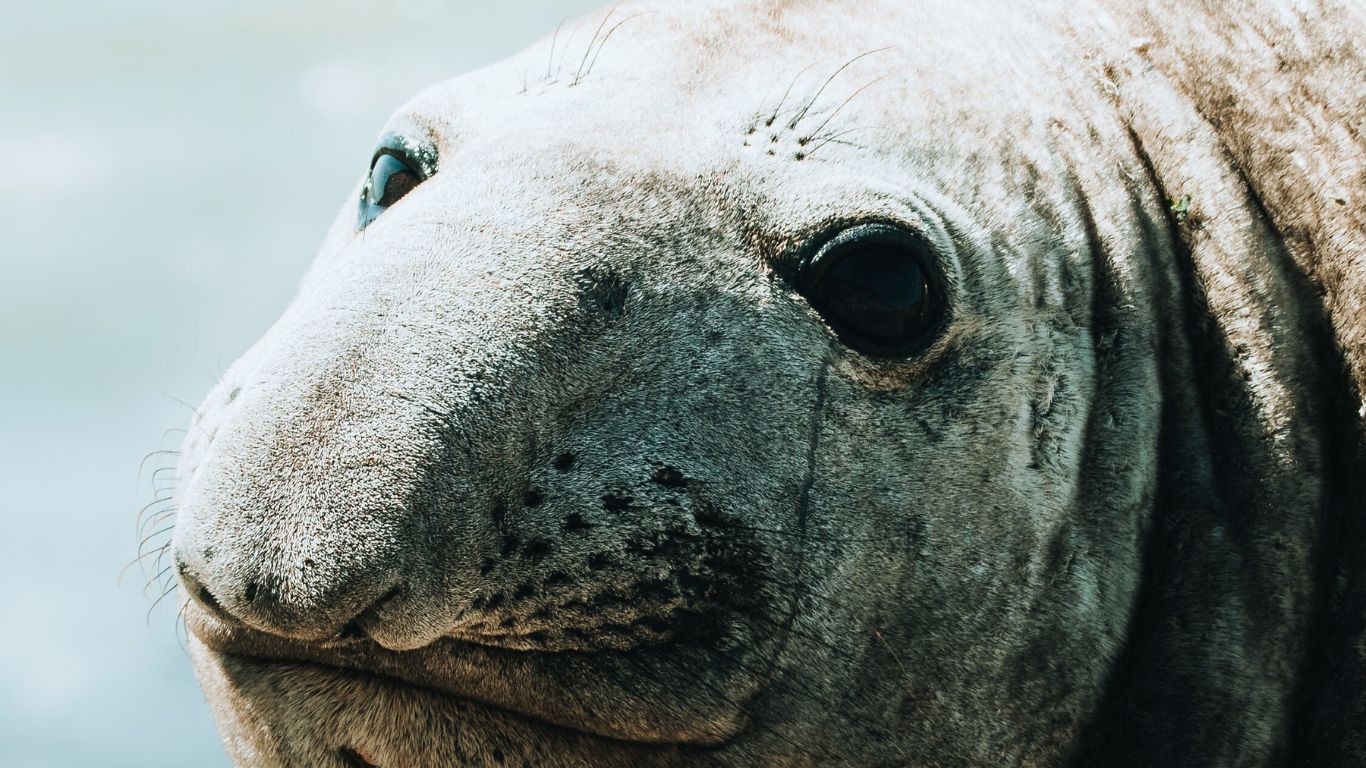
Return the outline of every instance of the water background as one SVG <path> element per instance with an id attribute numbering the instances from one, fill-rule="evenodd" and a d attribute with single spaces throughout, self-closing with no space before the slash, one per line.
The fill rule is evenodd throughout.
<path id="1" fill-rule="evenodd" d="M 191 407 L 286 305 L 335 212 L 367 164 L 373 141 L 388 114 L 422 87 L 511 53 L 599 4 L 597 0 L 501 0 L 494 2 L 311 0 L 135 0 L 27 3 L 0 0 L 0 764 L 8 768 L 224 767 L 228 765 L 178 638 L 171 599 L 152 609 L 137 567 L 116 579 L 137 548 L 134 513 L 154 496 L 156 456 L 138 478 L 139 462 L 148 451 L 175 446 Z"/>

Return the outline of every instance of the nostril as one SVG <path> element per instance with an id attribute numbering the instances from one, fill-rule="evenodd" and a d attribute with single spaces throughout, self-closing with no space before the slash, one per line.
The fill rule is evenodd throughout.
<path id="1" fill-rule="evenodd" d="M 227 612 L 209 589 L 197 578 L 192 574 L 182 561 L 176 559 L 176 567 L 181 583 L 187 594 L 192 595 L 203 606 L 211 612 L 221 616 L 226 616 Z"/>
<path id="2" fill-rule="evenodd" d="M 343 747 L 339 750 L 338 754 L 343 763 L 349 768 L 378 768 L 363 755 L 355 749 Z"/>
<path id="3" fill-rule="evenodd" d="M 200 601 L 208 608 L 218 612 L 225 612 L 220 604 L 210 591 L 206 587 L 200 586 L 195 593 Z"/>
<path id="4" fill-rule="evenodd" d="M 259 585 L 255 582 L 249 582 L 244 589 L 244 597 L 247 602 L 253 602 L 259 593 Z"/>
<path id="5" fill-rule="evenodd" d="M 400 596 L 405 590 L 405 585 L 401 583 L 392 588 L 353 619 L 345 624 L 333 639 L 338 641 L 365 639 L 370 637 L 362 622 L 378 620 L 380 612 L 385 606 Z"/>
<path id="6" fill-rule="evenodd" d="M 392 588 L 381 597 L 370 607 L 369 611 L 377 611 L 385 605 L 400 596 L 403 592 L 405 588 L 404 584 L 400 583 Z"/>
<path id="7" fill-rule="evenodd" d="M 338 634 L 336 640 L 348 640 L 363 639 L 368 636 L 358 621 L 353 620 L 347 623 Z"/>

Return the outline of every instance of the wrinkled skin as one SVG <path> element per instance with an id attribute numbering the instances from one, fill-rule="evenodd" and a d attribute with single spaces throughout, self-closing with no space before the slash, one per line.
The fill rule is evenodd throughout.
<path id="1" fill-rule="evenodd" d="M 1209 24 L 1174 42 L 1160 36 L 1162 9 L 887 3 L 621 5 L 601 29 L 590 72 L 578 65 L 601 13 L 509 60 L 433 88 L 400 110 L 385 131 L 434 145 L 438 171 L 358 233 L 355 194 L 347 201 L 293 305 L 205 399 L 182 450 L 174 547 L 197 670 L 232 758 L 242 766 L 1087 765 L 1351 765 L 1361 758 L 1361 678 L 1342 683 L 1331 669 L 1360 663 L 1355 565 L 1360 535 L 1359 304 L 1350 283 L 1362 209 L 1361 139 L 1334 122 L 1364 100 L 1359 56 L 1340 45 L 1334 69 L 1294 93 L 1322 110 L 1314 125 L 1266 127 L 1298 138 L 1315 163 L 1259 167 L 1256 120 L 1223 121 L 1239 94 L 1210 107 L 1188 58 L 1233 39 L 1230 56 L 1206 61 L 1211 82 L 1234 83 L 1218 67 L 1264 54 L 1237 24 L 1362 33 L 1361 19 L 1335 7 Z M 932 344 L 907 356 L 877 358 L 848 345 L 793 285 L 804 258 L 835 233 L 864 221 L 897 225 L 931 248 L 944 317 Z M 1318 229 L 1291 226 L 1308 204 L 1294 195 L 1331 197 Z M 1283 50 L 1330 44 L 1286 32 Z"/>

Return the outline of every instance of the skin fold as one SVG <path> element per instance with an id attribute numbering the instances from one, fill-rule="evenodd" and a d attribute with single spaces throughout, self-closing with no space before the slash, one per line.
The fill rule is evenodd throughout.
<path id="1" fill-rule="evenodd" d="M 240 766 L 1348 766 L 1366 757 L 1363 398 L 1366 369 L 1362 11 L 1326 2 L 1222 8 L 1211 3 L 723 2 L 626 3 L 570 25 L 519 55 L 431 88 L 400 109 L 383 130 L 390 147 L 421 154 L 426 179 L 364 223 L 366 181 L 349 197 L 291 307 L 203 401 L 181 450 L 174 549 L 196 671 L 233 761 Z M 911 353 L 868 354 L 803 291 L 803 271 L 831 238 L 865 224 L 895 229 L 921 244 L 936 301 L 933 333 Z"/>

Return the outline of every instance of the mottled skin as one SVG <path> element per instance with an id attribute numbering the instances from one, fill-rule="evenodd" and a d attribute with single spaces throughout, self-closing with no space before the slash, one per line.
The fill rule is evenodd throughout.
<path id="1" fill-rule="evenodd" d="M 354 195 L 343 208 L 293 306 L 205 399 L 183 449 L 174 540 L 197 674 L 239 766 L 1062 765 L 1345 766 L 1362 761 L 1362 370 L 1363 69 L 1361 12 L 1309 3 L 1297 10 L 1164 6 L 864 2 L 628 4 L 567 28 L 521 55 L 433 88 L 400 110 L 386 130 L 434 143 L 440 170 L 358 234 Z M 844 343 L 791 284 L 798 263 L 832 234 L 860 222 L 896 223 L 931 245 L 946 307 L 942 331 L 928 350 L 894 360 L 870 357 Z M 1304 121 L 1273 120 L 1269 92 L 1304 104 Z M 1191 211 L 1178 221 L 1169 202 L 1185 194 Z"/>

